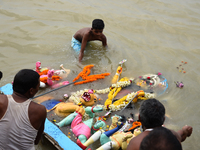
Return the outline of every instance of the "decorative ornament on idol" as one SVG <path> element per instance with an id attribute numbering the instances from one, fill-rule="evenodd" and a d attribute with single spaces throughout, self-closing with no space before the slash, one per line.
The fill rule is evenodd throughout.
<path id="1" fill-rule="evenodd" d="M 94 93 L 93 89 L 89 89 L 88 92 L 89 94 L 93 94 Z"/>

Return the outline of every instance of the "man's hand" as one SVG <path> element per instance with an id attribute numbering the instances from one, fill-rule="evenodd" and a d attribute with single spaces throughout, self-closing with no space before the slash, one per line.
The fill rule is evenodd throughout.
<path id="1" fill-rule="evenodd" d="M 182 129 L 184 134 L 188 137 L 192 134 L 193 128 L 191 126 L 185 125 Z"/>
<path id="2" fill-rule="evenodd" d="M 181 139 L 180 140 L 181 142 L 186 141 L 184 140 L 192 134 L 192 132 L 193 128 L 191 126 L 185 125 L 182 129 L 178 131 L 178 133 Z"/>

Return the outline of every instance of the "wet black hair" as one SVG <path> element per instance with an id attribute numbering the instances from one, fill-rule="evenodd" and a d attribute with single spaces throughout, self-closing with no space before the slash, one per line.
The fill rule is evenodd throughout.
<path id="1" fill-rule="evenodd" d="M 38 73 L 36 71 L 29 69 L 23 69 L 21 70 L 15 75 L 13 83 L 13 90 L 18 93 L 23 94 L 24 94 L 29 90 L 32 88 L 36 88 L 39 83 L 39 77 L 40 77 Z"/>
<path id="2" fill-rule="evenodd" d="M 93 29 L 97 29 L 101 30 L 104 29 L 105 26 L 103 20 L 99 19 L 94 19 L 92 23 L 92 27 Z"/>
<path id="3" fill-rule="evenodd" d="M 143 101 L 139 110 L 140 120 L 142 124 L 142 126 L 147 127 L 145 128 L 150 128 L 159 127 L 163 125 L 165 118 L 165 108 L 162 103 L 161 103 L 157 100 L 153 98 L 154 99 L 150 99 Z"/>
<path id="4" fill-rule="evenodd" d="M 3 74 L 0 70 L 0 81 L 3 76 Z"/>
<path id="5" fill-rule="evenodd" d="M 153 131 L 152 131 L 143 139 L 141 143 L 140 148 L 139 150 L 182 150 L 182 148 L 181 144 L 178 140 L 176 136 L 168 129 L 164 127 L 157 127 L 159 128 L 154 128 Z"/>

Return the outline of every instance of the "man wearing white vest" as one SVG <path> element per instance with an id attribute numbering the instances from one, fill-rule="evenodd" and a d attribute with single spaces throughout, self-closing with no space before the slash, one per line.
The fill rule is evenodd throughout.
<path id="1" fill-rule="evenodd" d="M 0 95 L 0 149 L 7 150 L 33 150 L 35 149 L 34 145 L 38 144 L 44 129 L 44 124 L 46 117 L 46 109 L 44 106 L 31 101 L 31 99 L 38 91 L 40 82 L 38 73 L 30 69 L 23 69 L 16 74 L 14 78 L 13 85 L 13 91 L 14 91 L 12 95 Z"/>

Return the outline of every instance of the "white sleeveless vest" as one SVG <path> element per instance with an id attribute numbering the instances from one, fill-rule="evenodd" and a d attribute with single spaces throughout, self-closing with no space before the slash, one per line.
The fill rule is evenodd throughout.
<path id="1" fill-rule="evenodd" d="M 8 106 L 6 111 L 3 117 L 1 118 L 0 123 L 0 149 L 7 150 L 35 150 L 34 143 L 35 139 L 37 135 L 37 131 L 31 124 L 29 119 L 28 112 L 29 105 L 31 101 L 30 99 L 22 103 L 18 103 L 15 101 L 11 95 L 7 95 L 8 99 Z"/>

